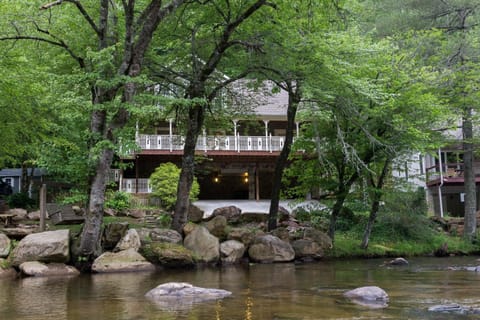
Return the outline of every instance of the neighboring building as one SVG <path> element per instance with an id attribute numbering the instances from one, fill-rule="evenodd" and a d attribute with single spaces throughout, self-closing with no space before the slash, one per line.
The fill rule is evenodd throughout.
<path id="1" fill-rule="evenodd" d="M 12 189 L 13 193 L 17 193 L 21 191 L 22 187 L 22 168 L 6 168 L 0 170 L 0 180 L 10 185 Z M 45 176 L 45 170 L 38 168 L 27 168 L 27 176 L 32 179 L 30 180 L 32 184 L 40 184 Z"/>
<path id="2" fill-rule="evenodd" d="M 196 176 L 200 185 L 199 199 L 269 199 L 272 187 L 272 178 L 276 160 L 283 146 L 286 129 L 288 94 L 284 91 L 270 95 L 253 95 L 258 98 L 254 103 L 253 112 L 249 115 L 232 117 L 230 126 L 226 128 L 205 128 L 197 143 L 197 154 L 199 161 L 196 165 Z M 174 163 L 180 167 L 183 153 L 183 137 L 178 134 L 172 120 L 168 120 L 156 125 L 155 134 L 144 134 L 137 132 L 136 139 L 141 151 L 131 156 L 122 159 L 123 164 L 130 164 L 129 169 L 114 171 L 114 178 L 119 184 L 119 189 L 140 196 L 148 195 L 151 191 L 148 181 L 149 176 L 161 163 L 170 162 Z"/>

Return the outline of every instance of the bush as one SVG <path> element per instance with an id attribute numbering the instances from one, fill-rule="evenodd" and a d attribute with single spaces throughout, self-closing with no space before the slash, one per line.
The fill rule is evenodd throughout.
<path id="1" fill-rule="evenodd" d="M 168 210 L 172 210 L 176 203 L 177 188 L 180 175 L 180 170 L 174 163 L 165 163 L 157 167 L 150 177 L 150 184 L 152 188 L 152 194 L 160 199 L 163 207 Z M 198 182 L 195 177 L 190 192 L 190 200 L 192 201 L 196 200 L 200 190 Z"/>
<path id="2" fill-rule="evenodd" d="M 131 197 L 128 193 L 120 191 L 108 191 L 106 195 L 105 207 L 113 209 L 120 212 L 125 211 L 125 210 L 130 208 L 131 204 Z"/>
<path id="3" fill-rule="evenodd" d="M 18 192 L 20 193 L 16 193 L 9 196 L 7 201 L 10 208 L 19 208 L 28 209 L 33 207 L 37 204 L 35 200 L 30 198 L 28 194 L 29 193 L 22 192 Z"/>

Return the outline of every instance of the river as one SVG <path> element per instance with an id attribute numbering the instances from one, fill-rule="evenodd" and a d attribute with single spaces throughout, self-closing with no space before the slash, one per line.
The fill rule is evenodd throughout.
<path id="1" fill-rule="evenodd" d="M 0 279 L 0 319 L 31 320 L 104 320 L 145 320 L 149 319 L 228 320 L 236 319 L 249 320 L 373 319 L 474 319 L 480 316 L 436 313 L 428 311 L 428 307 L 439 304 L 455 303 L 480 308 L 480 273 L 464 270 L 463 267 L 480 265 L 476 257 L 453 257 L 449 258 L 411 258 L 407 267 L 383 267 L 380 259 L 328 261 L 304 264 L 257 264 L 219 268 L 201 268 L 193 270 L 170 270 L 147 273 L 98 274 L 67 278 L 40 278 Z M 232 296 L 220 301 L 208 302 L 191 306 L 185 305 L 167 309 L 144 298 L 145 293 L 160 284 L 171 281 L 188 282 L 199 287 L 220 288 L 233 292 Z M 343 298 L 342 293 L 350 289 L 369 285 L 379 286 L 389 294 L 390 299 L 388 307 L 381 309 L 371 309 L 353 304 Z M 457 270 L 449 269 L 458 266 Z"/>

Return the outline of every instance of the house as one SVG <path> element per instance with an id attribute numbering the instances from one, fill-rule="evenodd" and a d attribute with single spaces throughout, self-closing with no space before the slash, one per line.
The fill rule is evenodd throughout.
<path id="1" fill-rule="evenodd" d="M 13 193 L 19 193 L 22 189 L 22 168 L 6 168 L 0 170 L 0 180 L 10 185 L 12 189 Z M 37 168 L 27 168 L 26 170 L 27 178 L 31 184 L 40 184 L 47 172 L 43 169 Z M 29 187 L 26 188 L 29 189 Z"/>
<path id="2" fill-rule="evenodd" d="M 196 166 L 196 176 L 200 185 L 199 199 L 203 200 L 216 199 L 248 199 L 252 200 L 269 199 L 271 195 L 272 179 L 276 160 L 283 147 L 286 130 L 288 93 L 281 91 L 273 94 L 263 94 L 243 95 L 252 99 L 252 112 L 241 115 L 232 113 L 232 117 L 227 126 L 217 127 L 211 126 L 204 128 L 203 133 L 198 139 L 196 147 L 196 153 L 198 160 Z M 120 190 L 145 198 L 152 191 L 148 182 L 149 177 L 161 163 L 171 162 L 180 167 L 183 153 L 183 139 L 171 118 L 156 124 L 154 135 L 137 132 L 135 139 L 141 150 L 121 159 L 126 169 L 118 169 L 113 172 L 113 179 L 118 182 Z M 297 123 L 297 134 L 300 125 Z"/>

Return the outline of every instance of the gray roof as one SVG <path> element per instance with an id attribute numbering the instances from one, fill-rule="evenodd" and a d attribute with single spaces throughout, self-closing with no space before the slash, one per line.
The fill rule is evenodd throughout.
<path id="1" fill-rule="evenodd" d="M 0 170 L 0 177 L 21 177 L 22 173 L 22 169 L 20 168 L 6 168 Z M 34 172 L 34 176 L 42 176 L 46 174 L 46 170 L 41 168 L 35 168 Z M 32 168 L 28 168 L 28 175 L 32 174 L 31 173 Z"/>

